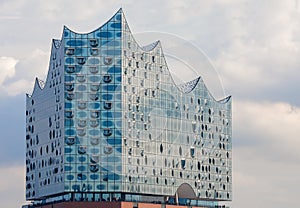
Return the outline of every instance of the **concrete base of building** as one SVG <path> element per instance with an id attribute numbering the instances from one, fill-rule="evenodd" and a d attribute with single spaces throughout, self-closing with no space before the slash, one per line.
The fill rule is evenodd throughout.
<path id="1" fill-rule="evenodd" d="M 54 203 L 43 205 L 24 205 L 23 208 L 204 208 L 206 207 L 188 206 L 177 205 L 161 204 L 146 203 L 136 202 L 56 202 L 58 203 Z"/>

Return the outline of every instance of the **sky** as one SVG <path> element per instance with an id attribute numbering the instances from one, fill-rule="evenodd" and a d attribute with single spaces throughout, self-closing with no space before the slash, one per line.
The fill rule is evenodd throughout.
<path id="1" fill-rule="evenodd" d="M 45 80 L 48 67 L 52 38 L 61 39 L 63 24 L 78 32 L 90 32 L 105 23 L 121 6 L 133 33 L 150 35 L 149 31 L 154 31 L 158 34 L 172 34 L 186 40 L 209 58 L 212 67 L 208 68 L 223 85 L 224 95 L 232 95 L 233 99 L 233 201 L 230 207 L 239 208 L 262 207 L 266 208 L 299 207 L 300 165 L 300 140 L 299 136 L 300 118 L 300 8 L 298 0 L 190 0 L 114 1 L 92 0 L 88 1 L 68 0 L 53 0 L 49 1 L 35 0 L 0 0 L 0 160 L 0 195 L 1 207 L 11 208 L 19 207 L 24 203 L 25 175 L 25 93 L 31 94 L 35 77 Z M 205 76 L 206 71 L 194 63 L 194 67 L 207 84 L 216 82 L 209 76 Z"/>

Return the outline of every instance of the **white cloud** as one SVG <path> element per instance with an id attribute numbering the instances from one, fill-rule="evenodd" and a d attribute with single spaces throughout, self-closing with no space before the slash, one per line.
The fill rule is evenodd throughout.
<path id="1" fill-rule="evenodd" d="M 32 81 L 35 77 L 39 77 L 40 79 L 44 79 L 46 78 L 46 74 L 48 71 L 50 53 L 42 51 L 41 49 L 36 49 L 26 56 L 26 58 L 20 59 L 19 63 L 16 66 L 16 71 L 17 71 L 16 75 L 21 78 L 21 77 L 24 78 L 29 79 Z"/>
<path id="2" fill-rule="evenodd" d="M 15 67 L 18 61 L 12 57 L 0 57 L 0 68 L 1 72 L 0 81 L 0 87 L 6 79 L 9 78 L 13 77 L 15 74 Z"/>
<path id="3" fill-rule="evenodd" d="M 0 91 L 1 91 L 10 96 L 15 96 L 22 93 L 31 93 L 34 85 L 35 77 L 42 79 L 46 79 L 46 75 L 48 68 L 49 54 L 39 49 L 37 49 L 30 53 L 26 58 L 18 60 L 12 57 L 0 57 L 0 67 L 3 75 L 0 78 Z"/>
<path id="4" fill-rule="evenodd" d="M 227 8 L 229 12 L 225 15 L 225 19 L 231 16 L 231 20 L 221 27 L 228 27 L 229 30 L 223 29 L 221 37 L 229 37 L 227 44 L 218 46 L 219 53 L 213 59 L 224 81 L 225 86 L 230 89 L 231 93 L 250 98 L 265 97 L 267 92 L 270 99 L 275 97 L 278 99 L 290 99 L 290 93 L 285 93 L 278 97 L 278 91 L 284 92 L 293 90 L 292 85 L 296 85 L 299 81 L 300 71 L 298 70 L 300 65 L 300 38 L 300 14 L 295 7 L 295 1 L 279 1 L 264 1 L 253 3 L 246 1 L 240 3 L 234 2 L 231 9 Z"/>
<path id="5" fill-rule="evenodd" d="M 30 94 L 33 88 L 34 84 L 34 82 L 33 81 L 29 81 L 24 79 L 20 79 L 5 86 L 5 90 L 4 91 L 10 96 L 15 96 L 21 93 L 26 93 Z"/>

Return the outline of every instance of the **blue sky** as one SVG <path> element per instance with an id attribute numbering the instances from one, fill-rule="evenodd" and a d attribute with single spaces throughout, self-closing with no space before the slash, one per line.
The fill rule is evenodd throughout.
<path id="1" fill-rule="evenodd" d="M 63 24 L 77 32 L 89 32 L 100 26 L 122 6 L 133 33 L 142 33 L 146 31 L 154 31 L 175 34 L 194 44 L 208 56 L 222 79 L 225 91 L 233 96 L 233 198 L 232 207 L 297 207 L 300 181 L 300 153 L 299 149 L 300 99 L 299 95 L 300 67 L 300 10 L 298 0 L 228 0 L 224 1 L 210 0 L 198 1 L 194 0 L 186 1 L 175 0 L 169 1 L 125 1 L 102 1 L 96 0 L 86 1 L 68 0 L 64 1 L 14 0 L 0 0 L 0 7 L 0 109 L 0 179 L 0 199 L 3 207 L 11 208 L 20 206 L 24 201 L 25 110 L 25 93 L 31 93 L 35 76 L 45 80 L 50 53 L 51 39 L 61 37 Z M 206 83 L 213 83 L 210 77 L 205 77 L 201 69 L 197 69 Z"/>

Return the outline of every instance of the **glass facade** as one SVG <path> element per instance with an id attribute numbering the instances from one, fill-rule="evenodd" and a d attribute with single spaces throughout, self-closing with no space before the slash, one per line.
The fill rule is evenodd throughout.
<path id="1" fill-rule="evenodd" d="M 135 41 L 129 29 L 121 9 L 110 20 L 98 29 L 88 34 L 79 34 L 64 27 L 62 41 L 54 40 L 52 50 L 48 75 L 45 84 L 37 79 L 32 95 L 27 95 L 26 120 L 26 199 L 31 200 L 63 196 L 68 196 L 63 199 L 82 198 L 89 200 L 100 200 L 114 197 L 124 200 L 132 197 L 139 201 L 144 201 L 143 196 L 163 196 L 181 200 L 188 199 L 197 204 L 197 200 L 209 200 L 213 204 L 220 200 L 231 200 L 232 187 L 231 152 L 231 97 L 218 101 L 211 96 L 201 77 L 176 87 L 172 79 L 159 41 L 141 48 Z"/>

